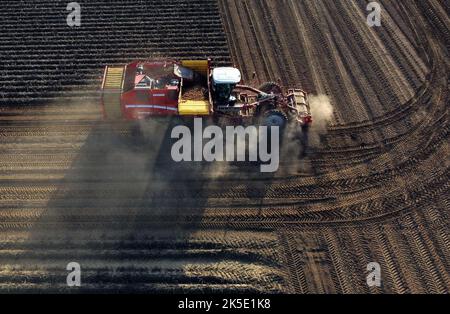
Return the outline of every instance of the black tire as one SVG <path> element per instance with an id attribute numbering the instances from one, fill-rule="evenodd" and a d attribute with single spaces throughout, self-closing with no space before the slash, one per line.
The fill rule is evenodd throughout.
<path id="1" fill-rule="evenodd" d="M 264 114 L 263 121 L 263 125 L 269 127 L 274 126 L 278 126 L 281 130 L 285 129 L 288 124 L 289 120 L 286 114 L 283 112 L 279 110 L 269 110 Z"/>
<path id="2" fill-rule="evenodd" d="M 260 105 L 257 106 L 255 116 L 259 119 L 263 118 L 266 113 L 272 110 L 275 110 L 276 108 L 274 101 L 270 100 L 269 101 L 261 102 Z"/>
<path id="3" fill-rule="evenodd" d="M 280 85 L 274 82 L 267 82 L 263 84 L 258 88 L 258 89 L 263 92 L 269 94 L 273 93 L 274 94 L 281 94 L 283 93 L 282 89 Z"/>

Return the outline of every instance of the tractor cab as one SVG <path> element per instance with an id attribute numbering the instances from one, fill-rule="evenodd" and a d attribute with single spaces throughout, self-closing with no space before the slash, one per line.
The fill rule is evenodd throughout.
<path id="1" fill-rule="evenodd" d="M 214 102 L 216 106 L 233 106 L 236 100 L 232 93 L 237 84 L 241 81 L 241 73 L 238 69 L 231 67 L 221 67 L 215 68 L 212 72 L 212 91 Z"/>

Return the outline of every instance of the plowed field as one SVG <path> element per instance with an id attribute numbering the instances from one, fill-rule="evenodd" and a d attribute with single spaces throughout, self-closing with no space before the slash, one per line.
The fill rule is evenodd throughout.
<path id="1" fill-rule="evenodd" d="M 38 0 L 30 2 L 3 1 L 1 10 L 0 83 L 0 292 L 225 292 L 318 293 L 448 293 L 450 289 L 449 175 L 449 8 L 444 1 L 382 1 L 382 26 L 371 28 L 366 24 L 366 1 L 298 0 L 248 0 L 82 1 L 82 26 L 71 28 L 66 25 L 66 1 Z M 102 121 L 97 92 L 104 65 L 156 58 L 212 58 L 216 65 L 236 64 L 242 69 L 246 83 L 256 85 L 276 80 L 286 87 L 302 87 L 322 100 L 326 95 L 332 110 L 328 124 L 321 120 L 321 100 L 314 107 L 318 127 L 312 127 L 307 151 L 300 155 L 295 142 L 285 146 L 279 171 L 273 175 L 263 175 L 253 165 L 193 163 L 174 164 L 170 158 L 170 122 L 156 121 L 140 124 L 141 136 L 137 136 L 129 124 Z M 82 269 L 82 287 L 66 287 L 67 263 L 78 262 Z M 381 265 L 382 287 L 368 287 L 366 265 L 375 261 Z"/>

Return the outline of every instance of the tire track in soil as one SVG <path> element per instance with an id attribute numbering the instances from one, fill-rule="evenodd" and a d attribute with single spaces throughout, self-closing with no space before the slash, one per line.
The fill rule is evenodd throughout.
<path id="1" fill-rule="evenodd" d="M 423 34 L 407 27 L 411 21 L 406 17 L 399 18 L 396 13 L 411 9 L 416 4 L 412 4 L 407 8 L 398 8 L 395 4 L 387 3 L 385 7 L 391 10 L 389 14 L 396 15 L 396 19 L 387 19 L 387 27 L 371 30 L 365 27 L 365 1 L 359 1 L 360 6 L 350 2 L 337 3 L 330 1 L 313 2 L 309 1 L 297 1 L 298 10 L 297 14 L 305 14 L 291 27 L 298 27 L 298 36 L 305 42 L 312 40 L 318 41 L 316 45 L 303 45 L 305 53 L 309 58 L 304 64 L 312 64 L 317 73 L 324 68 L 320 79 L 312 75 L 311 82 L 318 88 L 332 95 L 343 90 L 337 81 L 326 75 L 338 73 L 345 78 L 357 67 L 364 76 L 360 77 L 368 83 L 362 83 L 355 79 L 347 86 L 361 86 L 367 91 L 372 90 L 379 94 L 379 103 L 370 104 L 374 97 L 368 97 L 364 103 L 353 102 L 354 109 L 359 110 L 365 106 L 368 113 L 376 107 L 378 112 L 367 114 L 367 118 L 352 116 L 355 111 L 343 118 L 335 115 L 334 124 L 330 130 L 330 137 L 342 134 L 341 144 L 352 146 L 351 142 L 344 140 L 352 132 L 364 132 L 373 137 L 372 141 L 384 141 L 391 146 L 380 145 L 369 158 L 375 162 L 370 168 L 361 166 L 368 159 L 355 160 L 355 164 L 362 164 L 353 169 L 339 161 L 349 178 L 370 171 L 375 174 L 386 166 L 400 169 L 404 167 L 395 156 L 404 156 L 406 151 L 413 156 L 420 146 L 422 139 L 433 145 L 445 142 L 448 137 L 446 132 L 430 140 L 426 140 L 430 133 L 434 134 L 438 128 L 447 128 L 448 120 L 446 104 L 448 97 L 448 87 L 446 82 L 440 83 L 446 75 L 435 67 L 437 63 L 446 70 L 446 66 L 442 62 L 442 56 L 436 55 L 435 45 L 424 40 Z M 284 21 L 291 21 L 290 14 L 296 14 L 295 10 L 283 10 L 292 3 L 285 5 L 278 4 L 272 13 L 268 13 L 267 19 L 279 22 L 275 27 L 277 34 L 286 33 L 289 38 L 288 22 L 281 23 L 277 15 L 283 13 Z M 407 288 L 401 278 L 404 274 L 397 271 L 388 252 L 383 248 L 383 255 L 390 261 L 391 275 L 390 282 L 395 281 L 396 291 L 405 292 Z M 414 123 L 408 122 L 419 110 L 428 110 L 429 120 L 417 124 L 419 132 L 414 132 Z M 349 51 L 358 51 L 359 48 L 363 52 L 354 54 L 359 63 L 349 67 L 350 58 L 342 64 L 348 68 L 339 67 L 339 63 L 342 58 L 348 57 Z M 403 134 L 411 143 L 410 150 L 403 144 L 395 125 L 391 126 L 391 122 L 395 123 L 405 130 Z M 332 161 L 334 151 L 330 151 L 330 161 L 326 171 L 329 179 L 336 178 Z M 430 153 L 430 157 L 435 154 L 437 160 L 444 160 L 448 153 L 448 147 L 444 144 L 440 153 Z M 425 188 L 424 197 L 432 199 L 447 192 L 443 188 L 432 197 Z M 378 191 L 374 189 L 375 185 L 369 184 L 373 196 L 383 192 L 383 184 Z M 437 28 L 442 25 L 442 17 L 436 18 L 434 12 L 428 12 L 436 21 Z M 293 186 L 308 179 L 299 176 L 291 180 Z M 339 100 L 334 99 L 333 103 L 339 112 L 345 112 L 346 107 L 340 108 Z M 426 173 L 436 164 L 432 162 L 425 167 L 417 173 Z M 423 287 L 424 282 L 418 285 L 408 280 L 408 286 L 417 292 L 417 286 Z M 363 202 L 373 201 L 372 197 L 354 195 Z M 448 163 L 444 163 L 444 183 L 448 180 Z M 437 250 L 435 257 L 443 258 L 436 243 L 428 243 Z M 371 255 L 371 250 L 363 254 L 364 244 L 356 256 Z M 403 180 L 407 175 L 396 174 L 391 179 Z M 289 47 L 286 52 L 281 52 L 280 56 L 287 55 L 296 49 Z M 401 263 L 403 271 L 412 267 L 408 264 Z M 422 97 L 423 101 L 415 102 L 408 99 Z M 419 89 L 425 91 L 430 90 L 432 95 L 415 91 Z M 335 41 L 343 33 L 346 40 Z M 382 200 L 379 205 L 383 208 L 389 205 Z M 436 277 L 429 279 L 439 284 L 440 279 Z M 353 179 L 349 179 L 348 184 L 359 184 Z M 245 68 L 245 60 L 239 60 L 240 65 Z M 342 151 L 342 156 L 349 156 L 350 150 L 346 152 Z M 265 1 L 261 1 L 259 6 L 270 5 Z M 428 44 L 432 48 L 427 51 L 422 50 Z M 324 216 L 311 216 L 318 221 Z M 445 93 L 439 97 L 439 87 Z M 427 66 L 433 72 L 425 77 L 428 71 Z M 426 62 L 432 60 L 434 64 L 425 65 Z M 325 153 L 327 149 L 322 149 L 318 155 Z M 445 205 L 440 207 L 441 212 L 446 210 Z M 393 208 L 402 203 L 395 201 Z M 322 86 L 323 82 L 327 82 L 329 87 Z M 279 191 L 284 190 L 285 185 L 281 185 Z M 334 60 L 334 62 L 319 62 L 326 60 Z M 428 84 L 433 79 L 440 87 L 434 83 Z M 367 95 L 367 92 L 360 92 L 359 95 Z M 432 119 L 440 122 L 433 125 Z M 411 133 L 416 133 L 412 142 Z M 376 256 L 366 256 L 366 259 L 378 256 L 373 252 Z M 360 123 L 366 118 L 368 123 Z M 408 184 L 409 191 L 414 188 Z M 280 70 L 289 63 L 285 62 Z M 361 241 L 355 236 L 354 241 Z M 336 30 L 330 34 L 329 29 Z M 356 144 L 354 150 L 359 151 Z M 318 180 L 310 180 L 315 184 Z M 430 201 L 426 207 L 434 203 Z M 345 99 L 355 99 L 351 96 Z M 420 121 L 414 118 L 410 121 Z M 400 192 L 401 188 L 392 194 Z M 339 51 L 340 57 L 335 56 Z M 292 81 L 289 77 L 287 84 Z M 420 59 L 425 55 L 427 59 Z M 370 67 L 366 67 L 368 60 Z M 415 12 L 418 16 L 421 12 Z M 377 79 L 384 76 L 382 80 Z M 389 132 L 385 131 L 389 127 Z M 335 143 L 339 144 L 339 139 Z M 324 184 L 329 182 L 324 180 Z"/>

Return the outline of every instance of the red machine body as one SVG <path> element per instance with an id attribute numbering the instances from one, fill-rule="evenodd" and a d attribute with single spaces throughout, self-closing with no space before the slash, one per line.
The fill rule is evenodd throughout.
<path id="1" fill-rule="evenodd" d="M 178 114 L 179 81 L 180 79 L 173 74 L 174 61 L 156 61 L 143 63 L 136 62 L 129 64 L 125 67 L 120 89 L 120 111 L 124 119 L 129 120 L 135 120 L 144 119 L 150 116 L 158 116 L 174 115 Z M 103 82 L 105 91 L 106 76 Z M 117 103 L 112 104 L 117 106 Z M 119 91 L 112 92 L 118 93 Z"/>
<path id="2" fill-rule="evenodd" d="M 275 83 L 265 83 L 259 89 L 244 85 L 239 85 L 241 78 L 240 72 L 237 68 L 226 67 L 211 69 L 210 60 L 188 60 L 182 61 L 164 60 L 158 61 L 133 62 L 123 67 L 106 67 L 102 85 L 102 100 L 105 118 L 110 119 L 140 120 L 155 116 L 204 116 L 225 117 L 234 121 L 253 120 L 262 118 L 267 125 L 277 125 L 284 126 L 290 121 L 295 121 L 303 127 L 307 127 L 312 123 L 312 119 L 306 93 L 299 89 L 289 89 L 286 96 L 281 87 Z M 192 89 L 196 86 L 200 88 L 192 97 Z"/>

